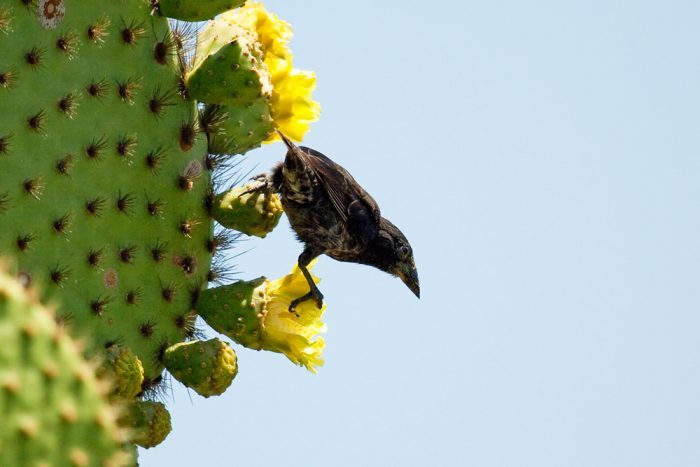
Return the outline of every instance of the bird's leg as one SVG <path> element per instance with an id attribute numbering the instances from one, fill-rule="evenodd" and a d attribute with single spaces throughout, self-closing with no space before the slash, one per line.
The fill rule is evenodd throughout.
<path id="1" fill-rule="evenodd" d="M 310 273 L 307 268 L 310 262 L 322 252 L 307 247 L 306 246 L 298 259 L 298 267 L 302 272 L 308 283 L 310 288 L 309 292 L 301 297 L 294 299 L 290 304 L 289 311 L 296 314 L 295 311 L 296 306 L 303 302 L 311 299 L 315 299 L 318 308 L 321 309 L 323 305 L 323 294 L 320 292 L 312 278 Z"/>

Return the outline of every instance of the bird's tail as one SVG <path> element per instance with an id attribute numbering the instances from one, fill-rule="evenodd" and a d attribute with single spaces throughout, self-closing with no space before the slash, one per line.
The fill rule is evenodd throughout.
<path id="1" fill-rule="evenodd" d="M 293 151 L 296 147 L 296 145 L 288 138 L 278 129 L 276 131 L 289 150 Z"/>
<path id="2" fill-rule="evenodd" d="M 285 196 L 291 200 L 303 204 L 310 202 L 313 198 L 313 175 L 307 160 L 308 157 L 301 148 L 297 146 L 278 129 L 277 131 L 288 149 L 282 169 L 282 176 L 284 180 L 284 185 L 287 189 Z"/>

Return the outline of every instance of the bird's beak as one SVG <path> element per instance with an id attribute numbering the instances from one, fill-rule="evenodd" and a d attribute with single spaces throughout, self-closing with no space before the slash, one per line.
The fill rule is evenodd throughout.
<path id="1" fill-rule="evenodd" d="M 416 296 L 416 297 L 420 298 L 420 288 L 418 275 L 415 267 L 411 267 L 404 270 L 399 271 L 399 276 L 404 283 Z"/>
<path id="2" fill-rule="evenodd" d="M 285 144 L 288 148 L 288 149 L 293 151 L 296 147 L 296 145 L 280 131 L 277 128 L 277 132 Z"/>

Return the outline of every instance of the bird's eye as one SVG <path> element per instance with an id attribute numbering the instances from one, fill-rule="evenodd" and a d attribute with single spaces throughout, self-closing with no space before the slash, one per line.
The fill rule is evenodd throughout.
<path id="1" fill-rule="evenodd" d="M 407 258 L 409 256 L 410 252 L 409 248 L 405 245 L 401 245 L 398 250 L 398 253 L 399 259 L 403 260 Z"/>

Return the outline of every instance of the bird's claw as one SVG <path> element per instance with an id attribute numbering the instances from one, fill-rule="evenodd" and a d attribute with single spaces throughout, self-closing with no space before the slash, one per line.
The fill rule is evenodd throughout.
<path id="1" fill-rule="evenodd" d="M 322 293 L 317 289 L 315 289 L 314 297 L 317 305 L 317 308 L 320 309 L 323 307 L 323 301 L 324 297 Z"/>
<path id="2" fill-rule="evenodd" d="M 288 309 L 289 312 L 298 315 L 295 310 L 296 310 L 297 305 L 302 301 L 300 299 L 305 297 L 301 297 L 291 301 L 289 306 Z"/>
<path id="3" fill-rule="evenodd" d="M 250 180 L 256 182 L 249 185 L 249 188 L 244 191 L 238 195 L 238 198 L 248 194 L 257 192 L 262 191 L 266 191 L 270 189 L 269 181 L 266 174 L 260 174 L 250 179 Z"/>
<path id="4" fill-rule="evenodd" d="M 294 313 L 299 318 L 299 315 L 296 311 L 296 307 L 301 303 L 308 300 L 313 299 L 315 300 L 318 309 L 321 309 L 323 306 L 323 302 L 324 296 L 317 288 L 313 289 L 303 296 L 295 299 L 291 302 L 288 309 L 290 313 Z"/>

